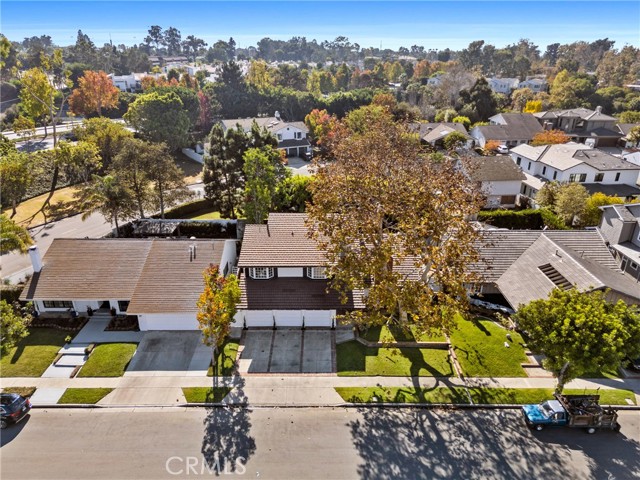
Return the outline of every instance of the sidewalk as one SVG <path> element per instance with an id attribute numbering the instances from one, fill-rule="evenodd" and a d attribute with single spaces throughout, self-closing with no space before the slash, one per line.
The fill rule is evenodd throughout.
<path id="1" fill-rule="evenodd" d="M 345 403 L 335 391 L 334 387 L 450 387 L 454 386 L 520 388 L 555 388 L 555 378 L 469 378 L 465 380 L 454 377 L 351 377 L 299 375 L 286 376 L 265 374 L 219 378 L 216 385 L 237 387 L 234 393 L 227 398 L 225 403 L 245 403 L 255 406 L 285 406 L 306 405 L 329 406 Z M 1 387 L 31 386 L 42 389 L 89 388 L 111 388 L 116 389 L 100 401 L 98 405 L 145 405 L 168 406 L 184 403 L 181 387 L 211 387 L 214 381 L 212 377 L 190 377 L 156 376 L 134 377 L 127 376 L 114 378 L 0 378 Z M 640 405 L 640 379 L 578 379 L 569 383 L 565 388 L 574 389 L 629 389 L 636 393 L 636 402 Z"/>

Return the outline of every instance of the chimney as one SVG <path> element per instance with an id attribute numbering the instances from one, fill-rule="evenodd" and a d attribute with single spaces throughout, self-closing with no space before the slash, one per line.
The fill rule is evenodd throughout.
<path id="1" fill-rule="evenodd" d="M 43 267 L 42 259 L 37 245 L 29 247 L 29 254 L 33 268 L 35 274 L 41 271 Z"/>
<path id="2" fill-rule="evenodd" d="M 595 110 L 597 114 L 598 113 L 602 113 L 602 108 L 601 106 L 597 106 Z"/>

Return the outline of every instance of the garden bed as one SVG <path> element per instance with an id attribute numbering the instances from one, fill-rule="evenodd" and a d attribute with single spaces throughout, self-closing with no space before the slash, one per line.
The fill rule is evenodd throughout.
<path id="1" fill-rule="evenodd" d="M 76 331 L 81 329 L 87 323 L 88 318 L 84 316 L 80 316 L 73 318 L 67 312 L 59 314 L 52 313 L 44 314 L 39 314 L 38 317 L 34 317 L 30 324 L 30 327 L 35 328 L 55 328 L 59 330 L 70 331 Z"/>
<path id="2" fill-rule="evenodd" d="M 126 316 L 117 316 L 113 318 L 105 329 L 105 331 L 140 331 L 139 326 L 138 320 L 137 316 L 128 315 Z"/>

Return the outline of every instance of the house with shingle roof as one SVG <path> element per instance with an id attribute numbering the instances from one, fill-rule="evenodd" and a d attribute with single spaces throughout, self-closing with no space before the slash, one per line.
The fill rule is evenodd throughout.
<path id="1" fill-rule="evenodd" d="M 424 144 L 428 144 L 434 147 L 438 147 L 442 148 L 444 139 L 451 133 L 456 132 L 460 133 L 468 139 L 465 147 L 469 149 L 473 147 L 473 139 L 468 133 L 463 124 L 450 122 L 432 123 L 421 123 L 413 123 L 409 125 L 410 130 L 417 133 Z"/>
<path id="2" fill-rule="evenodd" d="M 245 226 L 242 248 L 238 262 L 238 271 L 241 293 L 241 297 L 234 325 L 238 327 L 335 327 L 335 317 L 343 311 L 364 308 L 362 292 L 351 292 L 343 304 L 337 291 L 329 289 L 325 270 L 326 258 L 314 239 L 309 237 L 305 214 L 285 213 L 270 213 L 266 224 L 250 224 Z"/>
<path id="3" fill-rule="evenodd" d="M 640 195 L 640 189 L 637 184 L 640 176 L 640 166 L 586 145 L 572 142 L 567 144 L 547 145 L 535 147 L 528 145 L 520 145 L 510 150 L 510 156 L 515 163 L 522 168 L 526 178 L 523 182 L 521 194 L 535 200 L 536 194 L 544 183 L 552 181 L 563 182 L 579 182 L 591 193 L 599 192 L 609 195 L 614 195 L 624 198 L 632 198 Z"/>
<path id="4" fill-rule="evenodd" d="M 278 149 L 285 151 L 287 156 L 296 156 L 303 157 L 306 153 L 311 152 L 311 146 L 309 140 L 309 132 L 304 122 L 284 122 L 277 111 L 275 117 L 265 117 L 228 119 L 220 121 L 225 132 L 229 129 L 240 127 L 246 133 L 251 131 L 252 126 L 255 122 L 260 129 L 264 128 L 278 140 Z"/>
<path id="5" fill-rule="evenodd" d="M 612 301 L 622 300 L 629 304 L 640 304 L 640 285 L 621 271 L 598 230 L 573 231 L 487 230 L 482 232 L 477 244 L 481 259 L 470 267 L 480 279 L 474 287 L 475 292 L 499 303 L 505 302 L 515 310 L 533 300 L 547 298 L 554 288 L 567 289 L 574 287 L 581 291 L 607 290 L 607 300 Z"/>
<path id="6" fill-rule="evenodd" d="M 490 125 L 478 126 L 471 129 L 470 134 L 476 141 L 479 146 L 483 148 L 489 140 L 497 141 L 501 144 L 510 147 L 531 142 L 535 135 L 542 131 L 542 127 L 533 115 L 529 113 L 500 113 L 489 118 Z"/>
<path id="7" fill-rule="evenodd" d="M 603 213 L 599 227 L 599 229 L 608 243 L 609 247 L 619 264 L 621 270 L 629 275 L 638 282 L 640 281 L 640 204 L 626 204 L 622 205 L 609 205 L 600 207 Z M 640 282 L 637 288 L 640 289 Z"/>
<path id="8" fill-rule="evenodd" d="M 616 125 L 616 119 L 602 112 L 602 107 L 598 106 L 595 110 L 580 108 L 552 111 L 547 111 L 534 113 L 533 116 L 538 119 L 542 127 L 546 130 L 554 129 L 563 131 L 569 136 L 572 141 L 588 144 L 591 147 L 617 146 L 616 145 L 622 136 Z"/>
<path id="9" fill-rule="evenodd" d="M 514 208 L 518 202 L 518 197 L 521 190 L 522 181 L 526 179 L 520 167 L 515 164 L 508 155 L 501 156 L 488 156 L 468 157 L 460 160 L 460 166 L 471 180 L 478 185 L 486 199 L 485 208 Z"/>
<path id="10" fill-rule="evenodd" d="M 210 264 L 217 265 L 222 273 L 230 273 L 236 261 L 236 240 L 134 239 L 54 239 L 46 254 L 41 259 L 37 247 L 31 247 L 30 252 L 35 272 L 23 290 L 20 300 L 33 302 L 36 311 L 40 313 L 74 310 L 83 314 L 89 308 L 96 310 L 113 308 L 119 314 L 136 315 L 141 330 L 193 330 L 198 328 L 196 303 L 204 287 L 202 273 Z"/>
<path id="11" fill-rule="evenodd" d="M 627 149 L 634 149 L 640 147 L 640 141 L 635 142 L 627 138 L 633 128 L 640 127 L 640 123 L 617 123 L 616 127 L 622 136 L 620 139 L 620 142 L 623 147 Z"/>

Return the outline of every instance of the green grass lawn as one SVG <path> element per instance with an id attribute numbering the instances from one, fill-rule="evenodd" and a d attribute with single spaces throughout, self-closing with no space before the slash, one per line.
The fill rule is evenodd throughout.
<path id="1" fill-rule="evenodd" d="M 109 343 L 107 344 L 101 344 L 95 347 L 85 364 L 78 373 L 77 377 L 115 377 L 122 376 L 132 357 L 137 347 L 138 343 Z"/>
<path id="2" fill-rule="evenodd" d="M 454 376 L 453 367 L 449 358 L 447 350 L 410 348 L 369 348 L 355 341 L 350 341 L 336 346 L 337 356 L 337 370 L 339 376 Z"/>
<path id="3" fill-rule="evenodd" d="M 404 331 L 397 327 L 390 327 L 385 325 L 381 326 L 371 327 L 364 332 L 360 333 L 361 338 L 371 342 L 389 343 L 402 342 L 413 342 L 417 341 L 428 342 L 445 342 L 446 340 L 444 334 L 438 333 L 427 334 L 427 333 L 418 334 L 417 330 L 414 326 L 410 327 L 410 331 Z"/>
<path id="4" fill-rule="evenodd" d="M 482 319 L 467 320 L 459 318 L 457 324 L 458 328 L 453 331 L 450 338 L 459 362 L 464 374 L 469 377 L 526 377 L 526 373 L 520 364 L 527 362 L 522 337 L 516 332 L 510 332 L 491 321 Z M 509 348 L 504 347 L 507 332 L 511 334 L 512 340 Z"/>
<path id="5" fill-rule="evenodd" d="M 198 211 L 193 213 L 188 216 L 190 219 L 201 220 L 210 220 L 219 219 L 221 218 L 220 214 L 221 213 L 217 211 L 213 211 L 201 210 L 203 211 Z"/>
<path id="6" fill-rule="evenodd" d="M 232 376 L 235 370 L 235 364 L 239 345 L 239 341 L 234 339 L 228 339 L 220 350 L 217 357 L 217 365 L 222 367 L 222 370 L 217 373 L 218 376 Z M 213 376 L 213 367 L 210 366 L 207 375 L 209 376 Z"/>
<path id="7" fill-rule="evenodd" d="M 70 335 L 70 332 L 51 328 L 32 328 L 29 335 L 19 341 L 17 345 L 9 350 L 0 360 L 0 377 L 40 377 L 51 364 L 59 351 L 65 343 L 65 338 Z M 71 332 L 72 337 L 75 334 Z"/>
<path id="8" fill-rule="evenodd" d="M 221 402 L 224 398 L 232 389 L 231 387 L 184 387 L 182 388 L 186 401 L 189 403 L 216 403 Z"/>
<path id="9" fill-rule="evenodd" d="M 112 388 L 67 388 L 57 403 L 60 404 L 95 404 L 103 398 L 113 390 Z"/>
<path id="10" fill-rule="evenodd" d="M 336 392 L 347 402 L 358 403 L 444 403 L 469 404 L 469 400 L 464 388 L 460 387 L 444 387 L 417 389 L 410 387 L 403 388 L 391 387 L 335 387 Z M 475 404 L 528 404 L 539 403 L 545 400 L 553 399 L 553 389 L 540 389 L 528 388 L 518 389 L 496 388 L 470 388 L 469 392 Z M 564 394 L 599 394 L 601 405 L 628 405 L 625 399 L 629 399 L 635 404 L 635 396 L 632 391 L 619 389 L 581 390 L 565 389 Z"/>
<path id="11" fill-rule="evenodd" d="M 36 391 L 36 387 L 7 387 L 2 389 L 2 393 L 15 393 L 27 398 L 31 397 L 35 392 Z"/>

